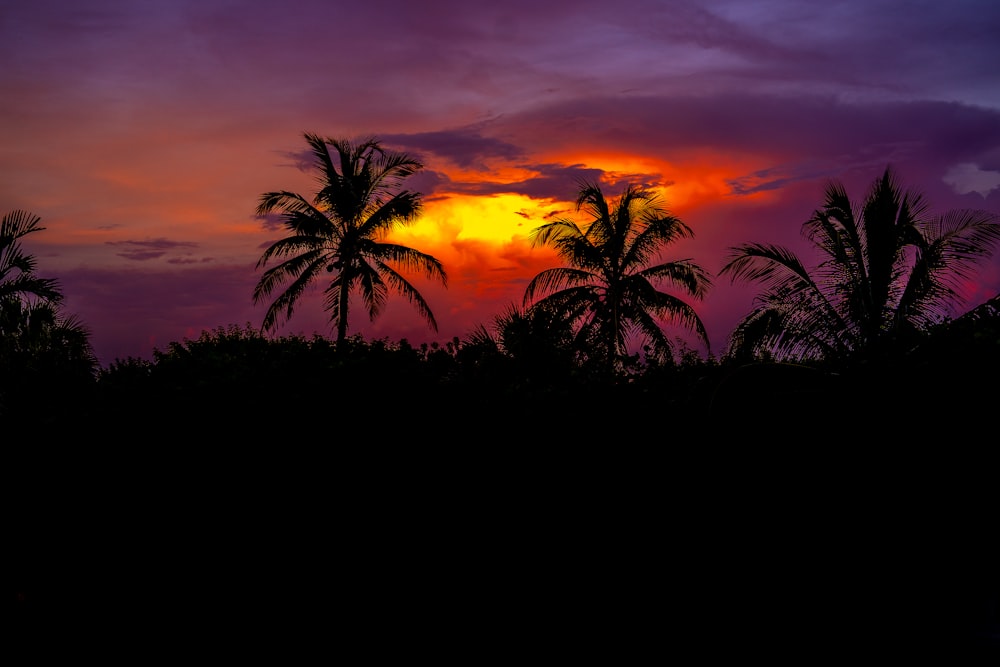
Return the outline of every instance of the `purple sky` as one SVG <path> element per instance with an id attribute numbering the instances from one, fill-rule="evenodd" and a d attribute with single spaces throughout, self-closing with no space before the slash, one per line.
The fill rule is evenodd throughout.
<path id="1" fill-rule="evenodd" d="M 418 281 L 441 326 L 435 334 L 399 297 L 373 325 L 358 306 L 351 320 L 351 332 L 421 343 L 462 337 L 521 297 L 527 280 L 558 261 L 545 249 L 529 249 L 524 237 L 549 214 L 571 215 L 577 177 L 599 177 L 662 186 L 667 206 L 693 228 L 696 237 L 668 248 L 668 259 L 693 258 L 715 274 L 727 247 L 746 241 L 788 244 L 810 263 L 798 233 L 832 177 L 841 180 L 857 200 L 890 162 L 906 186 L 923 191 L 935 213 L 958 207 L 1000 211 L 1000 8 L 997 2 L 638 2 L 370 2 L 165 0 L 32 1 L 6 4 L 0 15 L 0 212 L 23 209 L 40 216 L 45 230 L 24 240 L 42 276 L 61 279 L 68 311 L 86 322 L 102 365 L 127 356 L 151 358 L 153 350 L 223 325 L 260 325 L 265 308 L 250 301 L 262 248 L 281 234 L 253 215 L 260 193 L 285 189 L 312 196 L 314 176 L 302 170 L 306 131 L 339 138 L 373 135 L 424 160 L 427 169 L 407 183 L 427 197 L 426 216 L 403 240 L 442 259 L 450 278 L 448 290 Z M 710 296 L 695 305 L 719 354 L 755 291 L 718 277 Z M 279 334 L 331 332 L 316 299 L 304 302 Z M 997 255 L 968 295 L 968 309 L 1000 293 L 1000 261 Z"/>

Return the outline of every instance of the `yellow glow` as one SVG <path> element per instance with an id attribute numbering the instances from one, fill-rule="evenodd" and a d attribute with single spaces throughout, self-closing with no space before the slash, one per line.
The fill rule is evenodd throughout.
<path id="1" fill-rule="evenodd" d="M 535 200 L 525 196 L 504 194 L 486 197 L 482 196 L 452 196 L 446 199 L 426 201 L 421 219 L 412 226 L 394 233 L 394 237 L 401 239 L 426 240 L 436 243 L 455 241 L 485 241 L 500 245 L 526 239 L 533 229 L 547 221 L 546 215 L 569 213 L 569 208 L 566 204 Z"/>
<path id="2" fill-rule="evenodd" d="M 424 211 L 419 221 L 408 227 L 395 230 L 391 236 L 400 243 L 423 249 L 438 248 L 437 253 L 449 253 L 441 247 L 468 249 L 469 243 L 498 249 L 512 245 L 524 246 L 531 232 L 540 225 L 557 218 L 564 217 L 586 223 L 586 215 L 575 210 L 575 192 L 566 192 L 566 200 L 536 199 L 516 194 L 482 195 L 453 194 L 446 197 L 424 199 Z M 688 210 L 706 202 L 717 201 L 731 193 L 729 180 L 752 169 L 746 165 L 730 166 L 720 161 L 716 154 L 688 155 L 683 169 L 669 162 L 621 154 L 590 156 L 586 166 L 603 170 L 607 180 L 637 183 L 644 182 L 653 175 L 659 175 L 659 182 L 652 185 L 662 196 L 661 204 L 671 213 L 683 217 Z M 604 195 L 611 201 L 621 194 L 617 188 L 607 188 Z M 768 194 L 756 194 L 754 198 L 764 197 Z"/>

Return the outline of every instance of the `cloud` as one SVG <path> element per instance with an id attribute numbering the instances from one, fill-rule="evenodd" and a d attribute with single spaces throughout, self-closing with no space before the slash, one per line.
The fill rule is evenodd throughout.
<path id="1" fill-rule="evenodd" d="M 106 241 L 106 245 L 126 247 L 123 251 L 117 253 L 118 256 L 135 261 L 143 261 L 160 258 L 171 249 L 181 247 L 198 247 L 198 243 L 173 241 L 161 238 L 144 241 Z"/>
<path id="2" fill-rule="evenodd" d="M 1000 172 L 991 170 L 984 170 L 974 163 L 959 163 L 949 168 L 942 179 L 946 183 L 952 187 L 957 194 L 966 194 L 972 192 L 977 192 L 985 199 L 991 191 L 1000 187 Z"/>
<path id="3" fill-rule="evenodd" d="M 472 169 L 478 171 L 489 171 L 488 162 L 499 159 L 505 161 L 520 159 L 526 155 L 525 151 L 517 146 L 505 141 L 485 136 L 481 132 L 482 124 L 471 127 L 453 130 L 407 134 L 388 134 L 378 137 L 387 146 L 399 146 L 401 150 L 432 153 L 464 169 Z"/>
<path id="4" fill-rule="evenodd" d="M 274 232 L 283 229 L 285 225 L 284 221 L 284 217 L 282 213 L 271 212 L 265 215 L 259 215 L 255 217 L 261 224 L 262 228 L 269 232 Z M 259 247 L 263 249 L 270 245 L 272 242 L 262 243 Z"/>

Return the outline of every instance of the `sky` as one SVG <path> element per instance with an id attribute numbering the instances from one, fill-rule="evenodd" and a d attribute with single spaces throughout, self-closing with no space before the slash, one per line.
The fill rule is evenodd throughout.
<path id="1" fill-rule="evenodd" d="M 153 359 L 153 352 L 222 327 L 260 327 L 267 306 L 252 301 L 262 250 L 284 234 L 273 222 L 254 215 L 261 194 L 279 189 L 315 195 L 304 132 L 339 138 L 376 137 L 387 147 L 415 155 L 426 167 L 405 184 L 425 197 L 421 219 L 392 238 L 441 259 L 448 276 L 447 287 L 414 276 L 440 327 L 434 332 L 407 301 L 396 294 L 373 323 L 359 304 L 351 310 L 350 334 L 420 344 L 460 339 L 522 299 L 527 282 L 542 269 L 563 265 L 550 248 L 532 248 L 527 235 L 553 216 L 574 218 L 579 179 L 601 179 L 608 199 L 629 182 L 657 189 L 668 212 L 682 219 L 695 234 L 664 249 L 664 260 L 694 259 L 713 275 L 713 287 L 702 301 L 683 295 L 704 321 L 716 357 L 759 289 L 717 276 L 730 246 L 748 242 L 777 243 L 794 250 L 808 266 L 815 258 L 799 233 L 834 178 L 858 201 L 889 164 L 905 186 L 923 193 L 934 213 L 965 207 L 1000 212 L 1000 2 L 978 1 L 851 0 L 824 2 L 781 0 L 456 1 L 216 0 L 5 0 L 0 15 L 0 213 L 23 209 L 39 216 L 45 229 L 22 240 L 41 276 L 59 279 L 65 296 L 64 311 L 85 323 L 101 366 L 129 358 Z M 335 335 L 318 298 L 320 283 L 276 335 Z M 969 286 L 963 312 L 1000 293 L 1000 252 Z M 685 330 L 668 326 L 668 335 L 690 340 Z"/>

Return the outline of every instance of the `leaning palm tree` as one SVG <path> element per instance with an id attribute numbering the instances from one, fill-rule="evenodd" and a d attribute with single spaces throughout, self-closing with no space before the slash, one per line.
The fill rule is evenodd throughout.
<path id="1" fill-rule="evenodd" d="M 839 363 L 876 359 L 909 349 L 935 325 L 949 317 L 962 300 L 962 282 L 972 278 L 974 266 L 989 257 L 1000 238 L 1000 217 L 983 210 L 953 210 L 938 216 L 928 215 L 928 206 L 920 192 L 903 189 L 890 165 L 873 183 L 860 206 L 850 199 L 843 185 L 833 180 L 825 188 L 825 202 L 802 227 L 803 236 L 817 249 L 822 260 L 811 272 L 792 251 L 772 244 L 750 243 L 732 247 L 719 276 L 728 274 L 733 281 L 758 281 L 766 290 L 756 297 L 754 309 L 734 328 L 726 353 L 730 358 L 768 358 L 778 361 L 825 361 Z"/>
<path id="2" fill-rule="evenodd" d="M 532 279 L 525 290 L 524 301 L 560 312 L 574 324 L 578 344 L 587 347 L 612 370 L 622 367 L 630 342 L 640 339 L 660 354 L 673 351 L 673 344 L 660 325 L 669 322 L 678 323 L 695 332 L 708 350 L 709 343 L 706 329 L 692 306 L 677 296 L 658 289 L 665 284 L 673 285 L 700 300 L 711 287 L 711 277 L 701 266 L 689 259 L 657 263 L 665 246 L 679 239 L 693 236 L 692 230 L 678 218 L 666 213 L 657 192 L 628 184 L 619 198 L 608 202 L 597 182 L 581 181 L 576 206 L 578 211 L 585 210 L 592 219 L 580 225 L 569 219 L 558 219 L 537 227 L 529 237 L 533 246 L 551 245 L 570 266 L 544 270 Z"/>
<path id="3" fill-rule="evenodd" d="M 279 210 L 289 235 L 271 244 L 259 259 L 257 269 L 275 257 L 284 260 L 263 273 L 252 294 L 255 304 L 267 299 L 276 290 L 287 284 L 265 313 L 262 330 L 274 330 L 282 319 L 290 319 L 295 305 L 308 286 L 324 272 L 334 275 L 324 290 L 324 310 L 329 311 L 331 324 L 336 327 L 338 345 L 347 338 L 349 301 L 353 292 L 359 293 L 372 321 L 381 313 L 391 289 L 402 294 L 436 332 L 437 322 L 422 295 L 397 269 L 421 271 L 429 278 L 438 278 L 446 286 L 447 277 L 440 260 L 409 247 L 389 242 L 385 238 L 394 228 L 415 222 L 421 210 L 421 194 L 399 188 L 401 181 L 424 167 L 419 161 L 403 153 L 385 150 L 374 137 L 355 142 L 305 133 L 305 139 L 310 146 L 320 187 L 312 201 L 292 192 L 279 191 L 262 194 L 256 211 L 260 217 Z"/>

